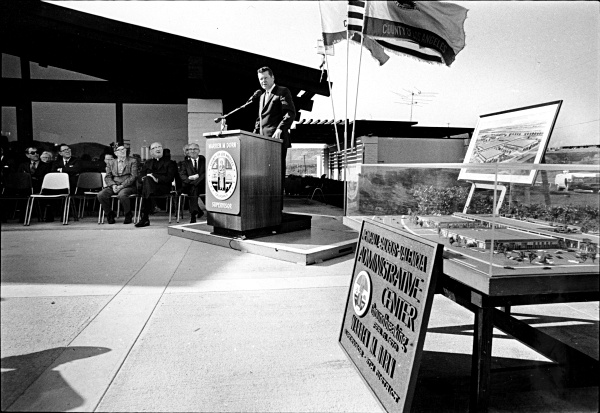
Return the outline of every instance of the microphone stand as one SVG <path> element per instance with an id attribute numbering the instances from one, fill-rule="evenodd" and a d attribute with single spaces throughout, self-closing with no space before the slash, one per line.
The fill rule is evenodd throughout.
<path id="1" fill-rule="evenodd" d="M 219 136 L 221 136 L 222 132 L 227 130 L 226 119 L 227 117 L 240 110 L 245 108 L 254 102 L 252 98 L 249 100 L 243 105 L 224 115 L 218 117 L 214 119 L 214 122 L 217 123 L 220 121 L 221 123 Z"/>

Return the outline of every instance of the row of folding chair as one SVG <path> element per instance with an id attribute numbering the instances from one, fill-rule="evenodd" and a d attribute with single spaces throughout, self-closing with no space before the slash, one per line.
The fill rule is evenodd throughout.
<path id="1" fill-rule="evenodd" d="M 24 225 L 29 226 L 36 199 L 38 203 L 38 220 L 43 219 L 39 203 L 43 200 L 61 199 L 62 203 L 62 225 L 68 225 L 69 212 L 72 212 L 75 220 L 83 217 L 86 201 L 93 200 L 95 206 L 98 192 L 106 186 L 105 179 L 105 173 L 91 172 L 85 172 L 80 174 L 74 193 L 70 194 L 69 176 L 65 173 L 53 172 L 45 176 L 39 194 L 34 194 L 31 183 L 31 176 L 26 173 L 11 174 L 6 181 L 6 184 L 2 191 L 2 200 L 15 199 L 26 200 L 26 207 Z M 151 199 L 166 199 L 169 215 L 169 223 L 172 223 L 172 211 L 175 198 L 177 196 L 176 219 L 178 223 L 183 216 L 184 204 L 188 196 L 185 192 L 178 195 L 175 184 L 174 180 L 170 194 L 152 196 Z M 134 223 L 139 222 L 144 201 L 138 193 L 130 196 L 134 202 Z M 104 211 L 99 206 L 98 224 L 104 223 Z M 120 202 L 116 195 L 111 195 L 112 202 L 117 201 L 117 216 L 120 212 Z M 72 200 L 79 200 L 79 208 L 75 210 Z M 11 197 L 9 191 L 23 194 L 23 195 Z"/>
<path id="2" fill-rule="evenodd" d="M 174 199 L 177 195 L 176 184 L 175 179 L 172 183 L 172 188 L 170 194 L 150 196 L 150 200 L 162 199 L 166 200 L 169 216 L 169 224 L 172 224 L 172 208 L 174 201 Z M 144 199 L 138 194 L 134 194 L 129 197 L 135 201 L 133 212 L 134 212 L 133 223 L 136 223 L 140 221 L 143 208 Z M 120 213 L 120 202 L 116 195 L 112 195 L 112 208 L 114 211 L 114 200 L 116 199 L 118 203 L 117 206 L 117 217 Z M 104 211 L 100 208 L 98 220 L 98 224 L 104 224 Z M 177 218 L 179 223 L 179 205 L 178 203 Z"/>

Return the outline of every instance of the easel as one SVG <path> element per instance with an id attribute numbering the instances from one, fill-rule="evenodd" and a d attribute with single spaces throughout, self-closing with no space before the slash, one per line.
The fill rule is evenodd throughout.
<path id="1" fill-rule="evenodd" d="M 463 211 L 466 214 L 474 193 L 478 189 L 492 190 L 496 189 L 501 191 L 496 207 L 495 213 L 498 215 L 507 191 L 507 187 L 506 184 L 494 184 L 479 182 L 471 182 L 472 185 Z M 547 171 L 543 170 L 541 171 L 542 190 L 544 197 L 544 201 L 547 206 L 551 205 L 549 186 L 547 175 Z M 531 201 L 530 197 L 531 189 L 535 184 L 536 178 L 534 175 L 533 184 L 524 186 L 525 203 L 529 205 Z M 509 183 L 510 187 L 509 196 L 509 207 L 512 206 L 512 189 L 515 184 Z M 545 164 L 545 153 L 540 162 L 540 164 Z"/>
<path id="2" fill-rule="evenodd" d="M 500 184 L 492 184 L 480 182 L 471 182 L 472 185 L 466 202 L 463 210 L 463 214 L 467 214 L 468 209 L 474 193 L 476 189 L 493 190 L 500 190 L 501 192 L 497 202 L 496 207 L 495 213 L 498 214 L 503 202 L 505 196 L 507 191 L 506 185 Z"/>

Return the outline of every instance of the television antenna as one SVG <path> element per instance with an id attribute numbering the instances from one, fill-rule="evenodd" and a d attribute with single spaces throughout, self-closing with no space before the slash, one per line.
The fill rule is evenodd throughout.
<path id="1" fill-rule="evenodd" d="M 433 101 L 438 93 L 434 92 L 424 92 L 420 90 L 415 87 L 414 86 L 411 90 L 403 88 L 404 93 L 392 92 L 400 97 L 400 101 L 394 102 L 397 103 L 411 106 L 410 113 L 410 121 L 412 121 L 413 109 L 414 106 L 418 106 L 421 107 Z"/>

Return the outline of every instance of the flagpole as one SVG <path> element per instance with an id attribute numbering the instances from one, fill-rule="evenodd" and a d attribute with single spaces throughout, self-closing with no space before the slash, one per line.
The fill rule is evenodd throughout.
<path id="1" fill-rule="evenodd" d="M 353 148 L 355 147 L 355 142 L 356 120 L 357 108 L 359 88 L 361 67 L 362 57 L 364 38 L 366 15 L 367 15 L 366 11 L 368 2 L 366 0 L 365 5 L 365 11 L 363 15 L 363 21 L 361 33 L 361 38 L 359 59 L 358 68 L 357 86 L 356 89 L 355 102 L 353 122 L 353 127 L 352 132 L 351 143 L 350 147 Z"/>
<path id="2" fill-rule="evenodd" d="M 348 130 L 348 94 L 349 72 L 349 56 L 350 44 L 349 25 L 346 25 L 347 54 L 346 63 L 346 73 L 345 96 L 345 117 L 344 121 L 345 125 L 344 134 L 344 141 L 343 164 L 343 181 L 346 182 L 346 174 L 347 152 Z M 346 194 L 344 189 L 344 198 Z"/>
<path id="3" fill-rule="evenodd" d="M 333 123 L 335 132 L 337 147 L 338 153 L 340 150 L 340 143 L 339 136 L 337 128 L 336 121 L 334 105 L 333 94 L 331 86 L 331 82 L 329 80 L 330 73 L 328 63 L 328 59 L 326 53 L 325 55 L 325 59 L 327 70 L 328 77 L 326 80 L 328 84 L 329 88 L 332 108 L 333 118 Z"/>

